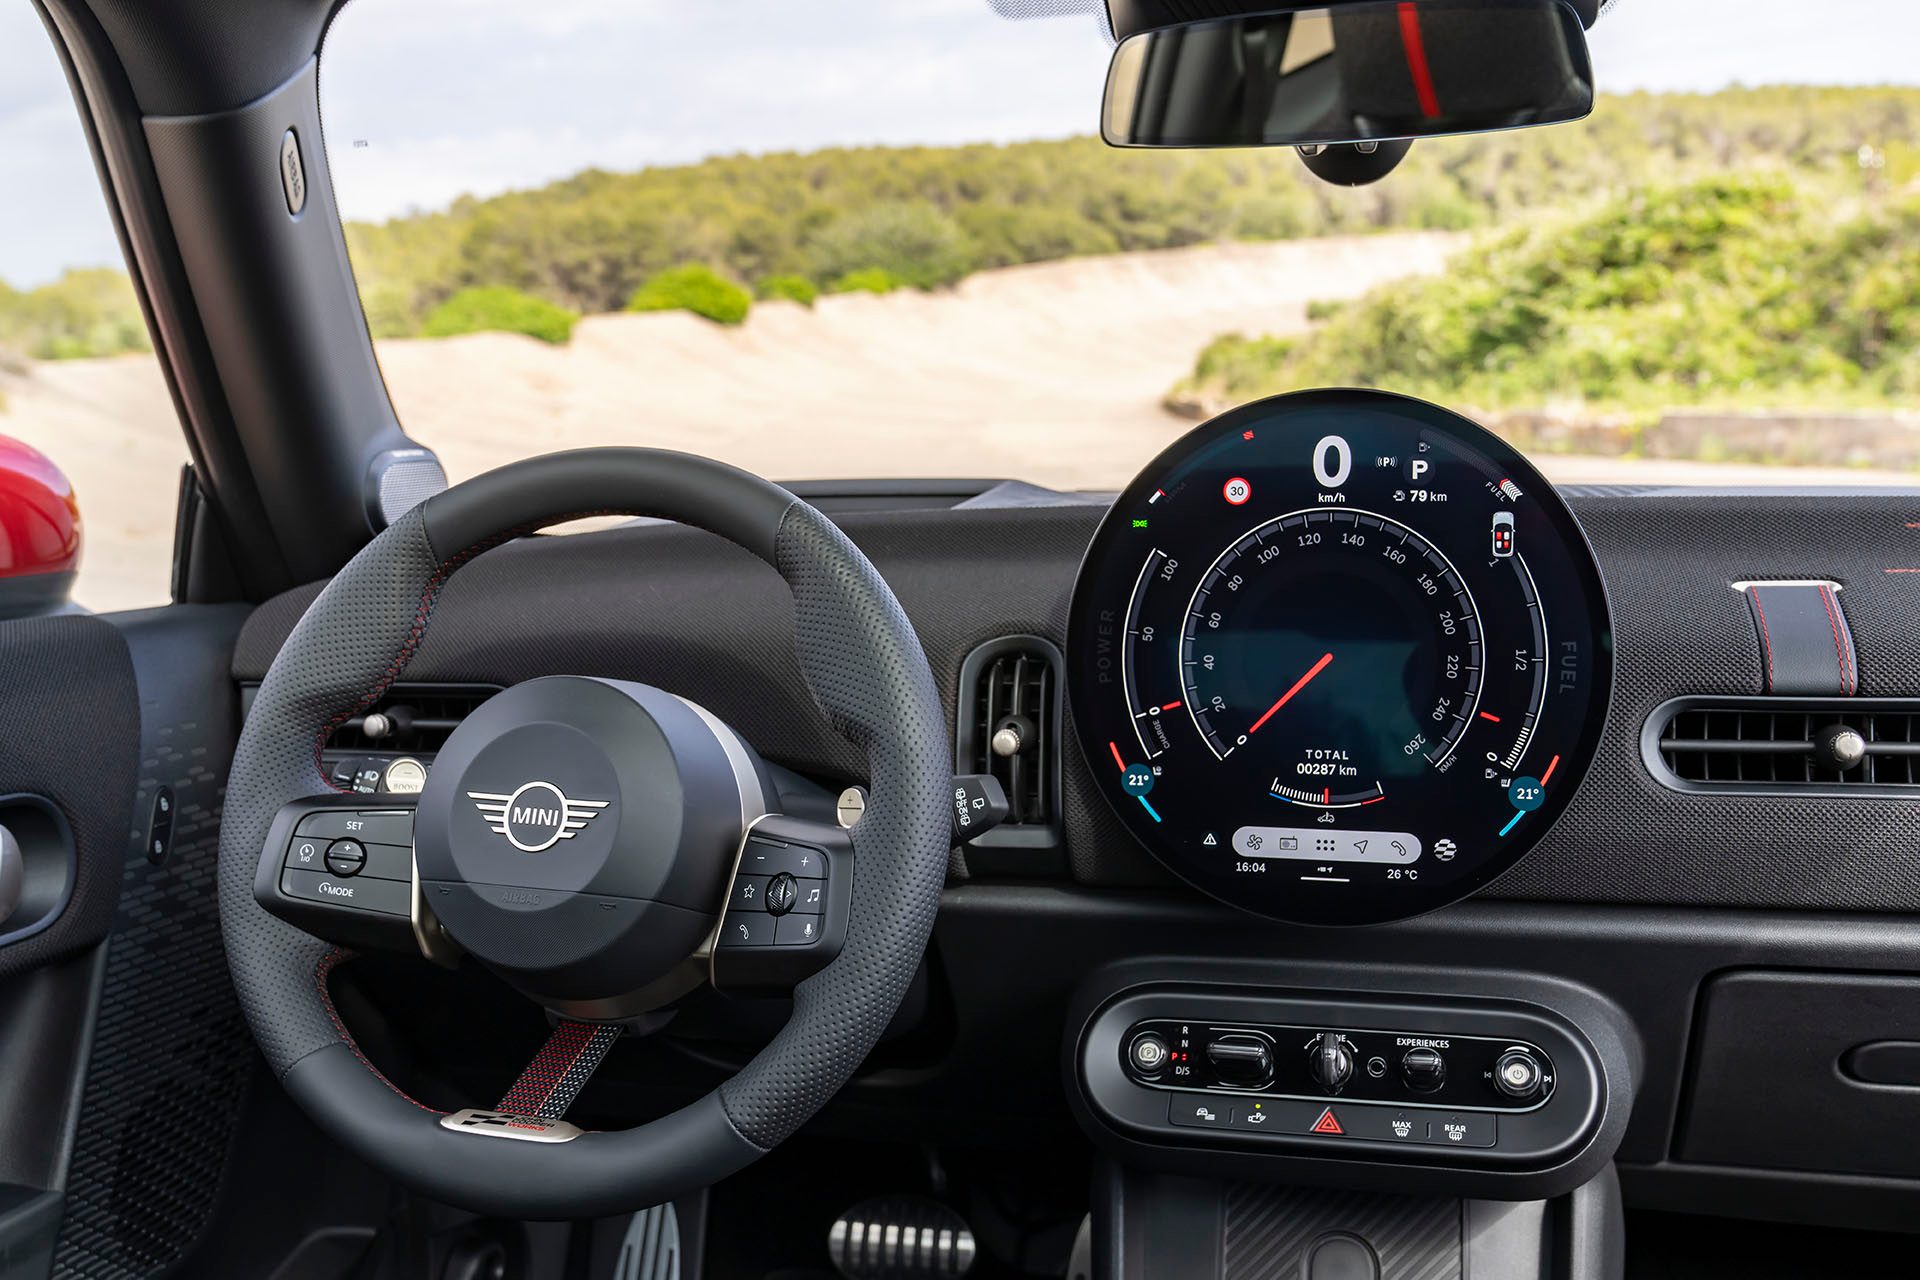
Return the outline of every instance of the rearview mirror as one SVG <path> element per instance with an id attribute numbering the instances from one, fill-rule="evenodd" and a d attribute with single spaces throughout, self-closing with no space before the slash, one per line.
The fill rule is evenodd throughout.
<path id="1" fill-rule="evenodd" d="M 1106 87 L 1101 131 L 1108 144 L 1129 147 L 1215 147 L 1332 144 L 1500 130 L 1578 120 L 1591 112 L 1594 97 L 1591 65 L 1580 19 L 1562 0 L 1363 0 L 1353 3 L 1179 24 L 1130 35 L 1115 50 Z"/>

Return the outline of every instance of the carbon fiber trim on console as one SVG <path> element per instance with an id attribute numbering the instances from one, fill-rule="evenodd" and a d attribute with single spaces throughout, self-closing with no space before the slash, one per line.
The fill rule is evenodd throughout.
<path id="1" fill-rule="evenodd" d="M 1660 786 L 1643 767 L 1638 744 L 1642 723 L 1655 706 L 1679 694 L 1758 694 L 1763 671 L 1756 634 L 1734 580 L 1823 577 L 1843 584 L 1864 697 L 1920 695 L 1920 571 L 1920 545 L 1920 495 L 1876 490 L 1793 491 L 1613 490 L 1566 493 L 1591 538 L 1611 596 L 1618 651 L 1615 698 L 1600 756 L 1573 804 L 1539 848 L 1482 896 L 1568 901 L 1920 912 L 1920 806 L 1863 798 L 1685 795 Z M 792 651 L 791 615 L 778 577 L 747 555 L 691 530 L 654 526 L 524 541 L 489 555 L 452 580 L 440 605 L 442 620 L 409 670 L 410 679 L 510 682 L 562 669 L 654 683 L 706 704 L 776 762 L 835 782 L 858 779 L 863 762 L 808 700 Z M 1066 506 L 846 514 L 839 521 L 887 578 L 917 628 L 951 718 L 961 661 L 981 641 L 1025 631 L 1063 642 L 1067 605 L 1082 552 L 1102 508 Z M 1068 850 L 1073 876 L 1086 883 L 1174 887 L 1111 815 L 1080 752 L 1069 748 L 1063 763 Z M 303 587 L 267 603 L 248 621 L 235 661 L 236 677 L 257 680 L 317 587 Z M 608 591 L 620 582 L 644 583 L 644 591 Z"/>
<path id="2" fill-rule="evenodd" d="M 220 932 L 215 881 L 223 790 L 238 716 L 237 701 L 222 669 L 225 650 L 241 619 L 238 608 L 158 610 L 121 621 L 139 678 L 143 721 L 133 830 L 127 832 L 117 917 L 114 922 L 53 1271 L 56 1280 L 132 1280 L 166 1273 L 188 1255 L 211 1219 L 247 1084 L 257 1058 L 234 995 Z M 145 824 L 152 797 L 160 785 L 171 787 L 176 804 L 171 855 L 158 867 L 146 857 Z"/>
<path id="3" fill-rule="evenodd" d="M 1306 1276 L 1306 1256 L 1324 1236 L 1340 1232 L 1358 1238 L 1377 1258 L 1380 1275 L 1398 1280 L 1457 1280 L 1464 1275 L 1462 1201 L 1403 1197 L 1364 1192 L 1315 1190 L 1243 1184 L 1230 1187 L 1225 1195 L 1221 1280 L 1268 1280 Z"/>

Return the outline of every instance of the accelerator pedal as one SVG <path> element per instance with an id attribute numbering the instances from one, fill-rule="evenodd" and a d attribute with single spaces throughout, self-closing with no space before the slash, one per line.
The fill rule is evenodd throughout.
<path id="1" fill-rule="evenodd" d="M 613 1280 L 682 1280 L 682 1249 L 678 1216 L 671 1202 L 655 1206 L 632 1215 L 625 1233 L 616 1262 Z"/>
<path id="2" fill-rule="evenodd" d="M 974 1235 L 964 1219 L 943 1203 L 922 1197 L 896 1196 L 867 1200 L 845 1211 L 829 1230 L 829 1257 L 846 1280 L 922 1280 L 965 1276 L 974 1264 L 977 1248 Z"/>

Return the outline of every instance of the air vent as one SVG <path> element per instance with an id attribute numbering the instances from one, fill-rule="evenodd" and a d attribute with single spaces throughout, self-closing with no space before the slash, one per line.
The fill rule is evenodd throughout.
<path id="1" fill-rule="evenodd" d="M 1852 699 L 1776 698 L 1685 698 L 1662 705 L 1648 722 L 1644 743 L 1649 767 L 1665 781 L 1682 789 L 1847 794 L 1904 793 L 1920 790 L 1920 701 Z"/>
<path id="2" fill-rule="evenodd" d="M 975 847 L 1053 848 L 1059 845 L 1062 721 L 1061 654 L 1053 644 L 1037 636 L 1012 636 L 990 642 L 972 652 L 963 664 L 960 687 L 956 763 L 957 772 L 991 774 L 1000 782 L 1008 797 L 1010 812 L 1007 822 L 971 843 Z"/>
<path id="3" fill-rule="evenodd" d="M 455 728 L 478 706 L 499 691 L 496 686 L 417 684 L 396 686 L 363 713 L 353 716 L 327 739 L 328 752 L 376 752 L 386 755 L 430 755 L 438 751 Z"/>

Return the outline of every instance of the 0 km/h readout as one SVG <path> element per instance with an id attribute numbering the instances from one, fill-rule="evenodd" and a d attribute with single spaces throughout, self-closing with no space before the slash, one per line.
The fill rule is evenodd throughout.
<path id="1" fill-rule="evenodd" d="M 1124 821 L 1171 869 L 1221 897 L 1269 915 L 1315 922 L 1359 922 L 1413 914 L 1463 894 L 1509 865 L 1545 832 L 1590 759 L 1604 715 L 1611 665 L 1604 596 L 1578 525 L 1544 480 L 1502 442 L 1441 408 L 1375 392 L 1316 392 L 1259 402 L 1202 426 L 1155 462 L 1121 497 L 1094 538 L 1074 596 L 1068 685 L 1084 749 Z"/>

